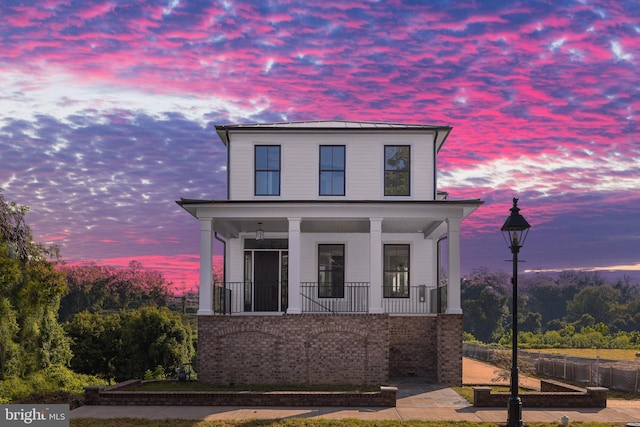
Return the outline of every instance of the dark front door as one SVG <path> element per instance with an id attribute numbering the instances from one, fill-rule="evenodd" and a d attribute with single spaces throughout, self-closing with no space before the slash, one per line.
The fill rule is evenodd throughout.
<path id="1" fill-rule="evenodd" d="M 279 251 L 254 251 L 254 258 L 255 265 L 254 274 L 254 311 L 278 311 L 279 268 Z"/>

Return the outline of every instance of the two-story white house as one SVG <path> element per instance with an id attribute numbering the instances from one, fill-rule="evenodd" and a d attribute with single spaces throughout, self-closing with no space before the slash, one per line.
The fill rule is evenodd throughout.
<path id="1" fill-rule="evenodd" d="M 225 383 L 386 383 L 391 376 L 423 376 L 426 381 L 456 384 L 461 382 L 460 222 L 483 203 L 479 200 L 450 200 L 437 189 L 437 155 L 453 128 L 446 126 L 338 121 L 218 125 L 215 130 L 227 149 L 227 200 L 180 199 L 177 203 L 200 222 L 200 257 L 198 373 L 201 381 Z M 215 239 L 224 244 L 224 278 L 212 279 L 212 248 Z"/>

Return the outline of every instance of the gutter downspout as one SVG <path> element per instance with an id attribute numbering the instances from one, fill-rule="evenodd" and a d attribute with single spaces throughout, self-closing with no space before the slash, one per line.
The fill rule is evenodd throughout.
<path id="1" fill-rule="evenodd" d="M 442 314 L 442 293 L 440 284 L 441 274 L 440 275 L 441 269 L 440 263 L 441 259 L 441 248 L 440 243 L 444 240 L 448 240 L 448 235 L 444 235 L 437 239 L 437 252 L 436 250 L 437 275 L 436 294 L 437 300 L 437 314 Z"/>
<path id="2" fill-rule="evenodd" d="M 437 200 L 437 153 L 438 139 L 439 131 L 437 130 L 436 129 L 435 134 L 433 148 L 433 201 Z"/>
<path id="3" fill-rule="evenodd" d="M 214 231 L 214 238 L 223 244 L 223 285 L 227 286 L 226 285 L 226 241 L 219 237 L 218 233 Z"/>
<path id="4" fill-rule="evenodd" d="M 226 188 L 227 192 L 226 196 L 227 200 L 230 200 L 230 151 L 231 147 L 229 135 L 229 130 L 225 128 L 225 134 L 227 142 L 227 156 L 226 163 L 227 171 L 226 169 L 227 174 L 226 179 Z"/>
<path id="5" fill-rule="evenodd" d="M 218 241 L 222 243 L 223 247 L 223 277 L 222 288 L 223 292 L 221 293 L 220 308 L 222 314 L 231 314 L 231 307 L 230 296 L 227 295 L 226 283 L 226 241 L 220 238 L 217 232 L 214 232 L 214 238 Z M 213 290 L 215 295 L 215 288 L 214 290 Z M 215 302 L 215 296 L 214 299 Z"/>

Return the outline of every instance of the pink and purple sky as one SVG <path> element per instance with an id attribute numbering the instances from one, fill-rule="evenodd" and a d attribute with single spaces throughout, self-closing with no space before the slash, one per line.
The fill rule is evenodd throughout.
<path id="1" fill-rule="evenodd" d="M 225 198 L 225 150 L 214 131 L 214 124 L 333 119 L 452 125 L 454 129 L 440 155 L 439 187 L 453 198 L 481 198 L 487 202 L 463 224 L 462 271 L 481 266 L 510 272 L 510 255 L 499 232 L 514 196 L 519 196 L 522 213 L 533 226 L 521 255 L 523 270 L 597 269 L 640 278 L 640 6 L 637 1 L 361 1 L 325 0 L 320 2 L 266 1 L 5 0 L 0 3 L 0 185 L 6 198 L 31 207 L 27 219 L 39 241 L 58 244 L 68 263 L 94 262 L 118 266 L 134 259 L 160 271 L 180 289 L 197 285 L 198 222 L 173 202 L 181 198 Z"/>

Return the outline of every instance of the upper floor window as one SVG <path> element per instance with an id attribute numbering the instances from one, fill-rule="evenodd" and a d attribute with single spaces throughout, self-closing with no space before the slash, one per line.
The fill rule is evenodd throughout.
<path id="1" fill-rule="evenodd" d="M 384 255 L 384 261 L 383 294 L 385 298 L 409 298 L 409 265 L 410 245 L 406 244 L 386 244 L 383 249 Z"/>
<path id="2" fill-rule="evenodd" d="M 280 146 L 274 145 L 259 145 L 255 147 L 255 195 L 280 195 L 280 181 L 281 169 Z"/>
<path id="3" fill-rule="evenodd" d="M 318 290 L 320 298 L 344 298 L 344 287 L 345 267 L 344 258 L 345 246 L 342 244 L 318 244 Z"/>
<path id="4" fill-rule="evenodd" d="M 338 195 L 343 196 L 345 193 L 345 146 L 341 145 L 337 146 L 322 145 L 320 148 L 320 184 L 319 195 Z"/>
<path id="5" fill-rule="evenodd" d="M 385 146 L 384 186 L 384 196 L 406 196 L 410 195 L 410 146 Z"/>

